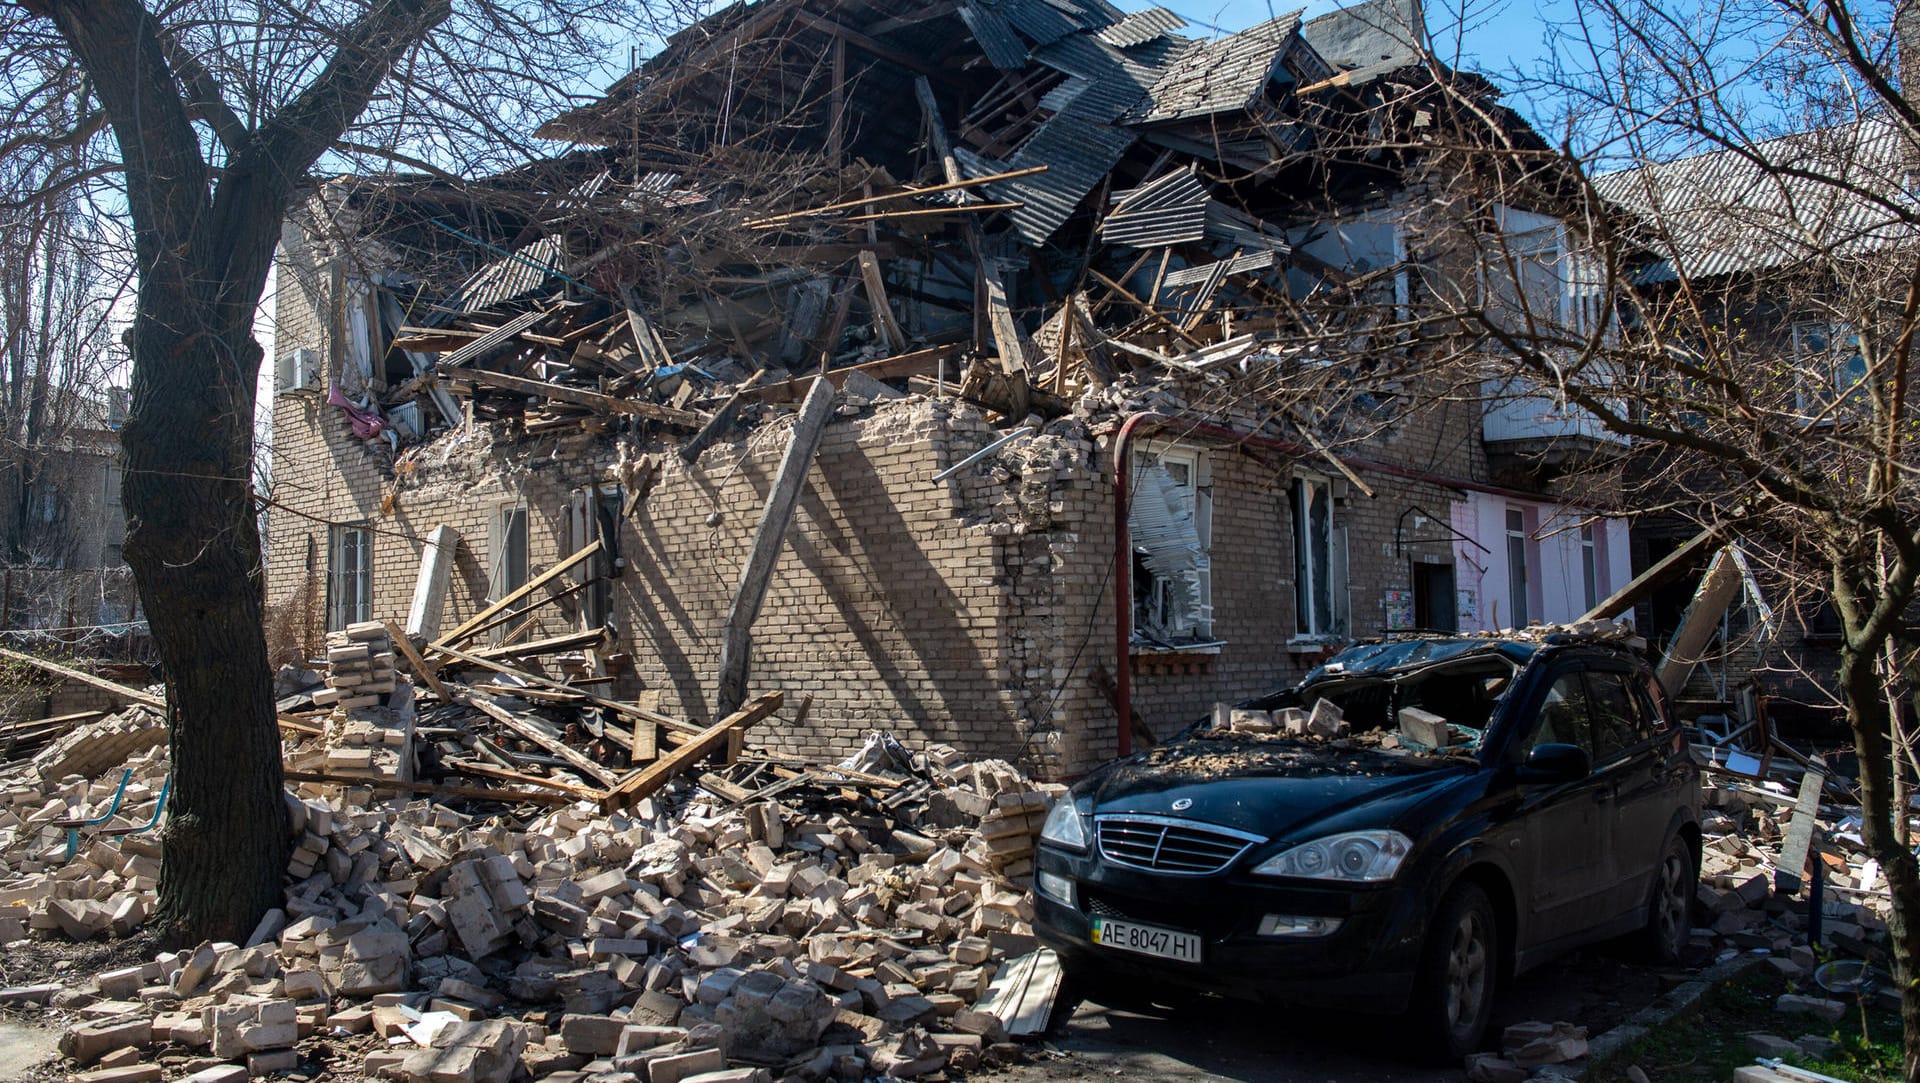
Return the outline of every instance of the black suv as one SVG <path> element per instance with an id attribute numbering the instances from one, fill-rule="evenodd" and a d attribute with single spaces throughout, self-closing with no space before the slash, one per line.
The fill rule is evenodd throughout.
<path id="1" fill-rule="evenodd" d="M 1166 744 L 1100 768 L 1054 805 L 1043 832 L 1035 879 L 1038 935 L 1096 998 L 1107 983 L 1168 983 L 1210 992 L 1411 1015 L 1431 1054 L 1454 1059 L 1480 1046 L 1498 981 L 1582 944 L 1639 930 L 1656 959 L 1672 961 L 1687 944 L 1700 851 L 1698 773 L 1647 664 L 1627 647 L 1601 638 L 1550 635 L 1397 639 L 1351 647 L 1311 673 L 1301 685 L 1242 706 L 1270 715 L 1281 733 L 1241 732 L 1202 722 Z M 1242 711 L 1242 728 L 1265 729 L 1266 720 Z"/>

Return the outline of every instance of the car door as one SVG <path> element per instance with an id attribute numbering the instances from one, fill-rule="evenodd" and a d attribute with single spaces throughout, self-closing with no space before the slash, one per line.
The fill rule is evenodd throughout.
<path id="1" fill-rule="evenodd" d="M 1647 901 L 1674 808 L 1665 750 L 1633 686 L 1636 676 L 1624 666 L 1590 668 L 1586 674 L 1594 736 L 1594 770 L 1597 782 L 1612 793 L 1615 878 L 1608 902 L 1609 917 L 1639 910 Z"/>
<path id="2" fill-rule="evenodd" d="M 1615 879 L 1613 789 L 1607 781 L 1592 773 L 1585 779 L 1555 783 L 1520 782 L 1519 828 L 1528 865 L 1529 947 L 1576 936 L 1607 918 L 1607 898 Z M 1534 746 L 1549 743 L 1573 744 L 1593 753 L 1593 732 L 1584 673 L 1578 665 L 1562 669 L 1549 684 L 1533 712 L 1532 729 L 1519 743 L 1517 758 L 1520 763 Z"/>

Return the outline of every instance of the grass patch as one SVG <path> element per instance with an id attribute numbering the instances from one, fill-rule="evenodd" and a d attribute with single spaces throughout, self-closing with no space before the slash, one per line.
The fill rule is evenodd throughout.
<path id="1" fill-rule="evenodd" d="M 1836 1024 L 1774 1011 L 1775 999 L 1787 992 L 1826 997 L 1809 979 L 1790 981 L 1770 966 L 1760 966 L 1733 982 L 1714 987 L 1694 1010 L 1660 1027 L 1593 1068 L 1588 1078 L 1596 1083 L 1626 1083 L 1628 1067 L 1638 1066 L 1653 1080 L 1700 1079 L 1724 1083 L 1739 1066 L 1753 1063 L 1756 1056 L 1747 1049 L 1746 1034 L 1757 1031 L 1792 1040 L 1814 1033 L 1838 1042 L 1840 1049 L 1825 1060 L 1796 1055 L 1785 1058 L 1789 1064 L 1857 1083 L 1890 1083 L 1900 1078 L 1901 1024 L 1898 1011 L 1867 1004 L 1863 1023 L 1860 1005 L 1849 997 L 1850 1012 Z"/>

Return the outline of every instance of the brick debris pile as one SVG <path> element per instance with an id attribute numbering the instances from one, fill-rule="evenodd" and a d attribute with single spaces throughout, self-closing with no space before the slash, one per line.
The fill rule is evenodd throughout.
<path id="1" fill-rule="evenodd" d="M 586 801 L 509 815 L 500 803 L 348 802 L 346 789 L 309 783 L 286 796 L 296 842 L 285 900 L 244 944 L 210 944 L 98 975 L 92 984 L 8 989 L 0 998 L 68 1014 L 61 1048 L 83 1080 L 237 1080 L 301 1067 L 422 1083 L 515 1078 L 641 1080 L 658 1083 L 919 1076 L 1013 1054 L 998 1006 L 1020 1000 L 1009 962 L 1034 951 L 1024 874 L 1047 795 L 1002 762 L 966 763 L 939 745 L 915 756 L 889 807 L 856 792 L 804 779 L 775 798 L 735 804 L 685 780 L 618 813 Z M 46 778 L 21 765 L 7 779 L 0 937 L 126 935 L 147 916 L 160 869 L 154 833 L 112 833 L 147 821 L 167 778 L 164 748 L 137 755 L 120 809 L 66 861 L 63 821 L 101 816 L 119 788 L 118 768 L 92 778 Z M 115 736 L 126 724 L 117 715 L 91 728 Z"/>

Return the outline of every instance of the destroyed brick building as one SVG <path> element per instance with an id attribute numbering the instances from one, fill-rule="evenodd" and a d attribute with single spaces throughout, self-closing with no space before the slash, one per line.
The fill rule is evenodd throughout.
<path id="1" fill-rule="evenodd" d="M 432 177 L 353 177 L 320 185 L 285 233 L 279 275 L 267 577 L 276 648 L 312 657 L 324 630 L 410 613 L 415 634 L 466 626 L 489 659 L 531 659 L 650 709 L 700 721 L 720 715 L 724 631 L 750 625 L 749 689 L 811 697 L 803 723 L 762 730 L 766 745 L 817 756 L 879 728 L 1013 761 L 1047 778 L 1074 775 L 1130 746 L 1136 726 L 1169 732 L 1209 709 L 1290 682 L 1349 638 L 1400 629 L 1476 630 L 1575 618 L 1629 579 L 1629 538 L 1604 470 L 1625 446 L 1586 417 L 1515 386 L 1481 401 L 1434 401 L 1366 377 L 1365 355 L 1397 345 L 1359 325 L 1350 358 L 1300 349 L 1295 300 L 1320 291 L 1376 312 L 1441 275 L 1484 276 L 1485 268 L 1438 265 L 1419 172 L 1423 143 L 1461 99 L 1533 139 L 1485 81 L 1424 60 L 1417 0 L 1378 0 L 1306 22 L 1296 13 L 1214 39 L 1194 39 L 1162 8 L 1126 15 L 1099 0 L 968 0 L 955 4 L 764 2 L 727 8 L 684 32 L 599 100 L 540 129 L 577 149 L 524 171 L 463 185 Z M 1489 220 L 1522 254 L 1517 287 L 1568 313 L 1604 302 L 1580 270 L 1578 236 L 1551 216 L 1499 206 Z M 789 521 L 766 512 L 788 450 L 817 429 Z M 792 412 L 821 377 L 840 392 L 827 419 Z M 752 575 L 769 535 L 779 563 Z"/>

